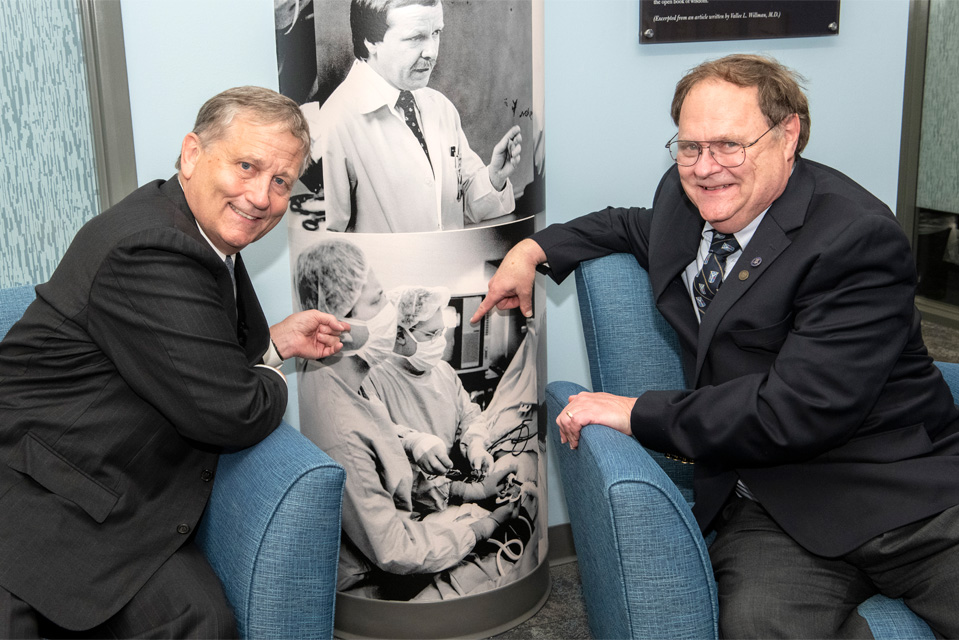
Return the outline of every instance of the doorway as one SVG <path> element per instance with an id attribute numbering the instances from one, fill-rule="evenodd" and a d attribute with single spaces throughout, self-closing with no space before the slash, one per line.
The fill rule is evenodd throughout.
<path id="1" fill-rule="evenodd" d="M 949 0 L 911 0 L 907 50 L 899 188 L 897 210 L 903 225 L 912 242 L 919 279 L 916 304 L 925 317 L 951 327 L 959 327 L 959 51 L 959 3 Z"/>

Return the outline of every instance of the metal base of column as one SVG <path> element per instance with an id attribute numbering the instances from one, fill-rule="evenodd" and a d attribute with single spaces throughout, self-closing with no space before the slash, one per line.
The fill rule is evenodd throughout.
<path id="1" fill-rule="evenodd" d="M 550 593 L 551 586 L 548 562 L 543 561 L 532 573 L 513 583 L 481 593 L 448 600 L 431 602 L 406 602 L 361 598 L 341 593 L 337 594 L 334 636 L 345 639 L 376 638 L 436 640 L 450 638 L 485 638 L 507 631 L 532 617 L 545 603 Z"/>

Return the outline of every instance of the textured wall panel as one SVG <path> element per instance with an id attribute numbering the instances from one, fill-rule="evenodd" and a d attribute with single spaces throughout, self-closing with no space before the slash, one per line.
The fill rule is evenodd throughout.
<path id="1" fill-rule="evenodd" d="M 922 121 L 919 173 L 917 187 L 917 207 L 959 213 L 959 36 L 959 3 L 954 0 L 931 0 L 929 8 L 929 21 Z"/>
<path id="2" fill-rule="evenodd" d="M 84 68 L 78 8 L 73 0 L 3 0 L 0 4 L 0 288 L 47 280 L 79 227 L 99 210 L 88 98 Z"/>

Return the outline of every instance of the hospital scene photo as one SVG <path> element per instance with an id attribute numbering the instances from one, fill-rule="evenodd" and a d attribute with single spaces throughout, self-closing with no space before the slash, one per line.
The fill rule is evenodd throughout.
<path id="1" fill-rule="evenodd" d="M 510 246 L 533 231 L 533 220 L 453 232 L 393 235 L 310 232 L 290 221 L 293 297 L 300 308 L 324 311 L 351 324 L 341 352 L 322 360 L 297 363 L 301 431 L 346 469 L 338 591 L 362 598 L 409 601 L 432 601 L 471 595 L 509 584 L 531 573 L 545 558 L 545 443 L 540 396 L 539 322 L 536 316 L 526 319 L 518 310 L 491 312 L 475 325 L 468 322 L 485 294 L 485 284 Z"/>

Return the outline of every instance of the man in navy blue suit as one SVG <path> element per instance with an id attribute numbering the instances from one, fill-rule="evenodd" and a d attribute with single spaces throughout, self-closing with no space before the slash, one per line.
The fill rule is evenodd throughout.
<path id="1" fill-rule="evenodd" d="M 795 74 L 767 57 L 737 55 L 701 64 L 678 82 L 671 109 L 678 133 L 667 145 L 676 164 L 663 176 L 650 209 L 608 209 L 550 227 L 519 243 L 504 259 L 474 320 L 495 306 L 529 311 L 534 271 L 538 267 L 560 282 L 582 261 L 616 252 L 630 252 L 649 274 L 658 309 L 679 335 L 688 389 L 646 392 L 636 399 L 591 392 L 573 396 L 557 420 L 563 441 L 575 449 L 584 424 L 603 424 L 636 437 L 643 445 L 695 464 L 695 514 L 702 530 L 719 532 L 710 552 L 718 586 L 721 634 L 725 637 L 870 637 L 871 632 L 855 608 L 875 592 L 902 599 L 942 637 L 959 636 L 959 418 L 950 391 L 925 349 L 914 303 L 916 276 L 910 245 L 889 208 L 841 172 L 799 157 L 810 135 L 808 103 Z"/>

